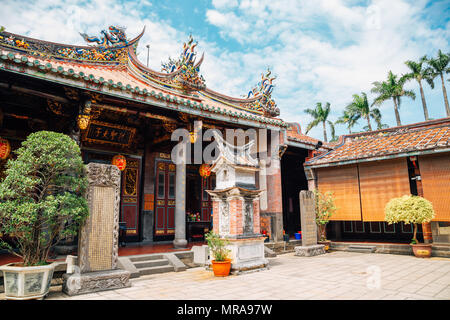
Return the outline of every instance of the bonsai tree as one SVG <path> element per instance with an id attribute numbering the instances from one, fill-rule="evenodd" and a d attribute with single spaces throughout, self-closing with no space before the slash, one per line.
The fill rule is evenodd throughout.
<path id="1" fill-rule="evenodd" d="M 230 250 L 226 249 L 226 245 L 229 243 L 226 239 L 220 238 L 220 236 L 211 230 L 210 232 L 205 235 L 208 245 L 214 257 L 215 262 L 216 261 L 225 261 L 228 259 L 228 255 L 230 251 Z"/>
<path id="2" fill-rule="evenodd" d="M 414 229 L 413 238 L 411 243 L 414 244 L 418 243 L 417 236 L 417 225 L 420 224 L 430 222 L 435 216 L 431 202 L 419 196 L 409 195 L 405 195 L 399 198 L 393 198 L 385 205 L 385 221 L 390 224 L 394 223 L 403 222 L 406 224 L 414 223 Z"/>
<path id="3" fill-rule="evenodd" d="M 29 135 L 20 148 L 15 151 L 17 158 L 8 161 L 5 178 L 0 182 L 0 234 L 11 235 L 18 252 L 14 251 L 12 245 L 1 240 L 0 245 L 7 248 L 14 254 L 22 258 L 25 266 L 39 265 L 46 264 L 51 247 L 66 236 L 74 236 L 80 226 L 88 215 L 88 208 L 85 193 L 88 185 L 85 169 L 78 145 L 69 137 L 60 133 L 45 131 L 40 131 Z"/>
<path id="4" fill-rule="evenodd" d="M 329 221 L 331 217 L 337 209 L 334 204 L 334 199 L 331 192 L 321 193 L 317 188 L 314 191 L 315 206 L 316 220 L 316 224 L 318 228 L 319 241 L 326 241 L 326 226 Z"/>

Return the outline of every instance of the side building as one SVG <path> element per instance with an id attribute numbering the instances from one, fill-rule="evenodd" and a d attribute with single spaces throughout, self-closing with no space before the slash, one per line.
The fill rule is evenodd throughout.
<path id="1" fill-rule="evenodd" d="M 333 150 L 321 154 L 305 162 L 304 167 L 310 189 L 318 188 L 322 192 L 332 191 L 338 209 L 327 229 L 329 239 L 339 241 L 374 241 L 408 243 L 412 236 L 412 224 L 406 225 L 402 223 L 389 225 L 384 220 L 384 207 L 390 199 L 407 194 L 422 196 L 432 202 L 436 215 L 431 223 L 422 225 L 419 235 L 419 240 L 437 243 L 450 243 L 450 117 L 375 131 L 341 136 L 338 144 Z"/>

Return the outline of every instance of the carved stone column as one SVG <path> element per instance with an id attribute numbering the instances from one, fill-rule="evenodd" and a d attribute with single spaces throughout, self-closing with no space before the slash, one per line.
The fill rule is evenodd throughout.
<path id="1" fill-rule="evenodd" d="M 130 272 L 123 270 L 117 269 L 118 255 L 119 220 L 120 202 L 120 171 L 116 166 L 96 163 L 89 163 L 87 167 L 88 180 L 89 184 L 87 196 L 89 211 L 89 216 L 79 232 L 78 263 L 73 274 L 64 274 L 63 291 L 70 295 L 74 295 L 121 288 L 130 286 L 129 278 Z"/>
<path id="2" fill-rule="evenodd" d="M 314 194 L 312 191 L 302 190 L 299 195 L 300 201 L 301 222 L 302 232 L 302 246 L 297 246 L 294 248 L 296 256 L 313 256 L 323 254 L 325 253 L 324 246 L 317 244 L 317 230 L 315 210 L 315 203 Z"/>

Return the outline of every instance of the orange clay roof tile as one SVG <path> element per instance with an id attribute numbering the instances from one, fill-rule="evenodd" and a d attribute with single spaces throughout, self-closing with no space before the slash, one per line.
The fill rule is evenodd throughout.
<path id="1" fill-rule="evenodd" d="M 333 150 L 319 155 L 305 163 L 305 166 L 313 166 L 327 164 L 337 164 L 342 162 L 356 160 L 387 156 L 394 156 L 402 153 L 427 150 L 434 150 L 450 148 L 450 118 L 444 118 L 415 124 L 359 134 L 346 135 L 341 137 L 341 143 Z"/>

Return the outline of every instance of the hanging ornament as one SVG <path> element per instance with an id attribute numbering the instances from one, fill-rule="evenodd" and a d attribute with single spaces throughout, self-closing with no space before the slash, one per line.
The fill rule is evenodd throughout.
<path id="1" fill-rule="evenodd" d="M 126 167 L 126 157 L 122 155 L 115 155 L 112 160 L 112 164 L 118 167 L 120 171 L 123 171 Z"/>
<path id="2" fill-rule="evenodd" d="M 11 147 L 9 141 L 0 137 L 0 159 L 3 160 L 7 159 L 8 155 L 9 156 L 11 149 Z"/>
<path id="3" fill-rule="evenodd" d="M 199 169 L 200 176 L 202 177 L 202 182 L 205 187 L 208 178 L 211 174 L 211 169 L 210 165 L 206 164 L 202 164 Z"/>

